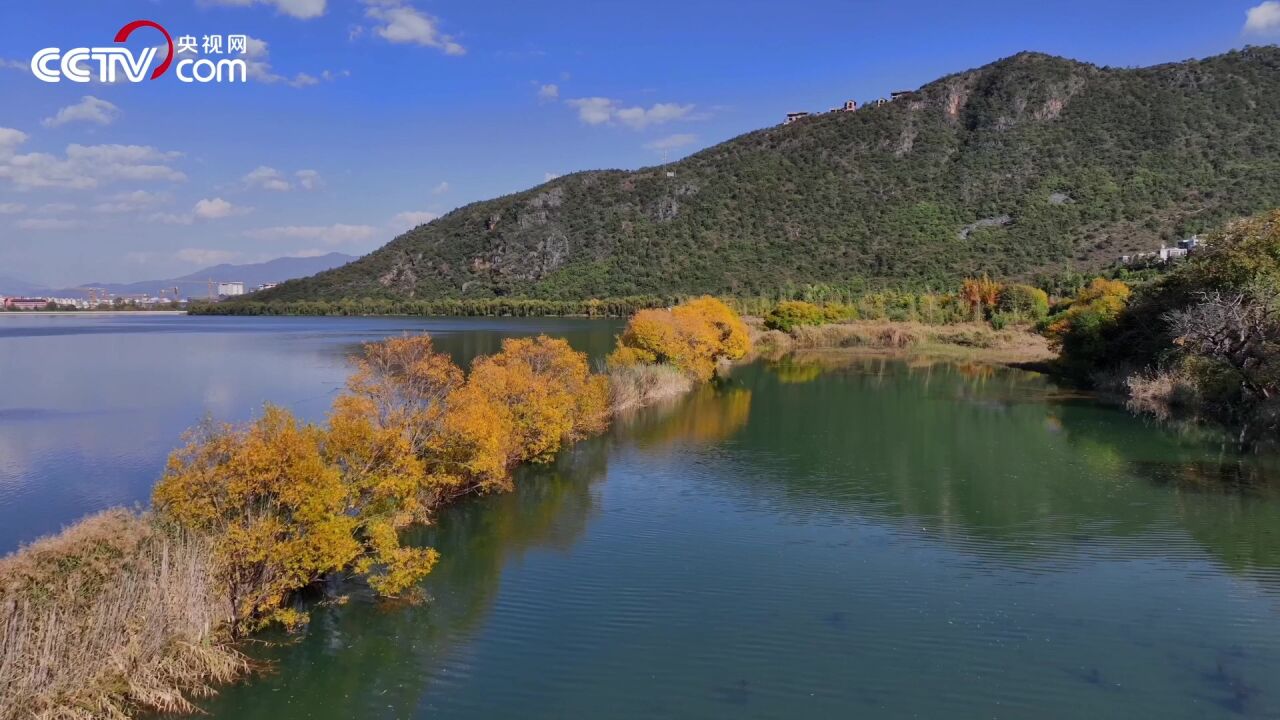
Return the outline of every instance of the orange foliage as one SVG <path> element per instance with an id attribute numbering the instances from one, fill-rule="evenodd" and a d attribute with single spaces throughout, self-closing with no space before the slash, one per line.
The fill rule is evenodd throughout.
<path id="1" fill-rule="evenodd" d="M 207 425 L 188 437 L 188 445 L 172 453 L 165 473 L 153 494 L 157 512 L 185 527 L 211 534 L 215 543 L 215 573 L 227 596 L 234 632 L 252 629 L 274 619 L 294 624 L 298 614 L 280 608 L 287 594 L 351 563 L 362 551 L 354 536 L 356 520 L 347 514 L 347 494 L 339 470 L 325 461 L 322 453 L 323 431 L 311 425 L 299 425 L 288 411 L 269 405 L 260 419 L 242 428 L 225 425 Z"/>
<path id="2" fill-rule="evenodd" d="M 704 296 L 685 303 L 674 308 L 672 313 L 694 315 L 711 324 L 719 336 L 718 355 L 729 360 L 736 360 L 745 356 L 750 350 L 751 344 L 747 327 L 738 314 L 723 302 L 711 296 Z"/>
<path id="3" fill-rule="evenodd" d="M 335 399 L 326 430 L 298 423 L 286 410 L 268 406 L 262 418 L 242 428 L 210 425 L 189 438 L 187 446 L 174 453 L 153 498 L 160 517 L 210 536 L 216 549 L 218 580 L 227 591 L 236 632 L 275 620 L 295 625 L 303 616 L 283 606 L 288 594 L 335 570 L 354 567 L 380 595 L 394 595 L 414 586 L 439 560 L 435 549 L 401 546 L 398 532 L 410 523 L 426 521 L 438 505 L 462 493 L 509 487 L 511 467 L 522 461 L 548 461 L 563 445 L 603 431 L 608 425 L 608 379 L 591 374 L 585 354 L 574 351 L 565 341 L 544 337 L 506 340 L 500 353 L 478 359 L 467 377 L 423 335 L 367 344 L 344 394 Z"/>
<path id="4" fill-rule="evenodd" d="M 364 397 L 372 402 L 377 424 L 384 428 L 398 428 L 407 433 L 415 452 L 421 454 L 427 446 L 430 435 L 439 428 L 445 408 L 444 399 L 463 383 L 463 374 L 447 355 L 435 351 L 430 336 L 424 334 L 389 339 L 364 345 L 364 355 L 356 360 L 357 372 L 348 380 L 347 389 L 351 394 Z"/>
<path id="5" fill-rule="evenodd" d="M 1001 284 L 984 275 L 982 278 L 972 278 L 964 280 L 960 291 L 961 298 L 970 305 L 971 309 L 976 312 L 987 309 L 995 308 L 998 302 L 1001 289 Z"/>
<path id="6" fill-rule="evenodd" d="M 573 442 L 601 431 L 607 426 L 608 390 L 606 378 L 591 375 L 585 353 L 575 352 L 564 340 L 540 336 L 535 339 L 506 339 L 499 354 L 476 359 L 467 383 L 472 392 L 486 398 L 499 408 L 505 408 L 511 424 L 511 444 L 508 449 L 510 462 L 529 460 L 541 462 L 551 459 L 564 442 Z"/>
<path id="7" fill-rule="evenodd" d="M 640 364 L 669 363 L 700 381 L 709 380 L 714 374 L 716 365 L 721 361 L 741 358 L 751 349 L 746 327 L 736 313 L 714 297 L 706 296 L 668 310 L 642 310 L 632 317 L 618 341 L 618 346 L 608 359 L 610 365 L 622 367 Z"/>
<path id="8" fill-rule="evenodd" d="M 410 587 L 429 572 L 437 560 L 437 553 L 432 549 L 400 547 L 397 532 L 411 523 L 425 521 L 431 508 L 429 495 L 423 491 L 428 479 L 425 463 L 413 450 L 410 433 L 395 425 L 382 425 L 375 421 L 379 417 L 372 399 L 357 395 L 343 395 L 334 402 L 324 449 L 326 458 L 340 470 L 346 487 L 348 512 L 357 520 L 356 534 L 364 541 L 366 553 L 356 562 L 356 571 L 366 575 L 371 586 L 380 594 L 395 595 Z"/>

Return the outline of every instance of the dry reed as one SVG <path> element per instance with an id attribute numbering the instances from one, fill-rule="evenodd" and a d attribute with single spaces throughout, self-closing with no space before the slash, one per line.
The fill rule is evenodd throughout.
<path id="1" fill-rule="evenodd" d="M 223 642 L 217 630 L 225 625 L 225 605 L 211 583 L 209 546 L 199 538 L 160 531 L 148 518 L 123 510 L 110 510 L 91 517 L 0 560 L 0 719 L 77 720 L 92 718 L 130 718 L 138 709 L 186 713 L 196 710 L 190 698 L 212 693 L 211 683 L 228 682 L 248 668 L 245 658 Z"/>

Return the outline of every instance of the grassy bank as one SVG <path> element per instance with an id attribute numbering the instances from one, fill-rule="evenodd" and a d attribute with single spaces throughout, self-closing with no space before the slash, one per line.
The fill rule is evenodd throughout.
<path id="1" fill-rule="evenodd" d="M 873 321 L 855 321 L 817 325 L 796 326 L 788 332 L 766 328 L 759 318 L 748 318 L 753 335 L 753 343 L 759 353 L 774 356 L 794 351 L 821 350 L 863 354 L 890 355 L 923 355 L 965 358 L 1005 364 L 1042 363 L 1057 357 L 1045 337 L 1026 326 L 1007 327 L 997 331 L 988 324 L 971 322 L 948 325 L 927 325 L 915 322 Z"/>
<path id="2" fill-rule="evenodd" d="M 162 530 L 151 517 L 114 509 L 88 518 L 57 535 L 43 539 L 0 561 L 0 718 L 119 718 L 142 706 L 165 712 L 187 712 L 195 710 L 189 699 L 211 692 L 210 684 L 228 681 L 249 668 L 245 658 L 226 643 L 219 630 L 227 620 L 222 600 L 212 583 L 212 553 L 207 541 L 189 534 Z"/>
<path id="3" fill-rule="evenodd" d="M 516 465 L 549 461 L 565 445 L 604 431 L 613 416 L 687 392 L 711 378 L 718 365 L 743 357 L 751 349 L 747 329 L 728 306 L 702 297 L 668 310 L 643 310 L 629 321 L 603 373 L 591 372 L 586 357 L 555 338 L 508 339 L 498 354 L 477 358 L 467 373 L 432 346 L 429 336 L 408 336 L 369 344 L 324 425 L 303 424 L 284 409 L 268 406 L 258 420 L 239 426 L 206 423 L 187 435 L 187 444 L 173 453 L 146 515 L 117 509 L 91 517 L 0 560 L 0 718 L 127 718 L 139 711 L 190 712 L 194 700 L 250 668 L 236 648 L 241 638 L 272 623 L 295 629 L 308 619 L 297 593 L 335 573 L 360 577 L 380 596 L 418 600 L 417 585 L 439 559 L 435 549 L 400 545 L 399 533 L 411 524 L 427 522 L 445 505 L 466 495 L 511 489 Z"/>

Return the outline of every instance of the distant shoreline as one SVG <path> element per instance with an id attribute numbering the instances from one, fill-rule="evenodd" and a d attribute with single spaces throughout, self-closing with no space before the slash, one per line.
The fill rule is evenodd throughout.
<path id="1" fill-rule="evenodd" d="M 104 310 L 100 311 L 88 310 L 64 311 L 50 311 L 22 310 L 24 311 L 0 312 L 0 317 L 13 316 L 29 316 L 33 315 L 48 316 L 64 316 L 73 315 L 77 316 L 92 315 L 106 315 L 110 316 L 123 315 L 187 315 L 189 311 L 183 310 Z"/>

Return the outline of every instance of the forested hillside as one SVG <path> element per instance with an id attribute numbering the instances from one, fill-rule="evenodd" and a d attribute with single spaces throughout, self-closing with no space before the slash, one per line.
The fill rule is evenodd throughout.
<path id="1" fill-rule="evenodd" d="M 1280 202 L 1280 48 L 1261 46 L 1206 59 L 1139 69 L 1107 68 L 1025 52 L 978 69 L 945 77 L 886 105 L 824 114 L 746 134 L 668 165 L 634 171 L 590 171 L 562 177 L 524 192 L 466 206 L 400 236 L 357 262 L 259 294 L 255 300 L 520 297 L 560 299 L 682 293 L 765 294 L 806 283 L 929 285 L 983 273 L 1005 278 L 1103 263 L 1128 250 L 1149 249 Z M 832 103 L 842 99 L 842 88 L 832 88 Z"/>

